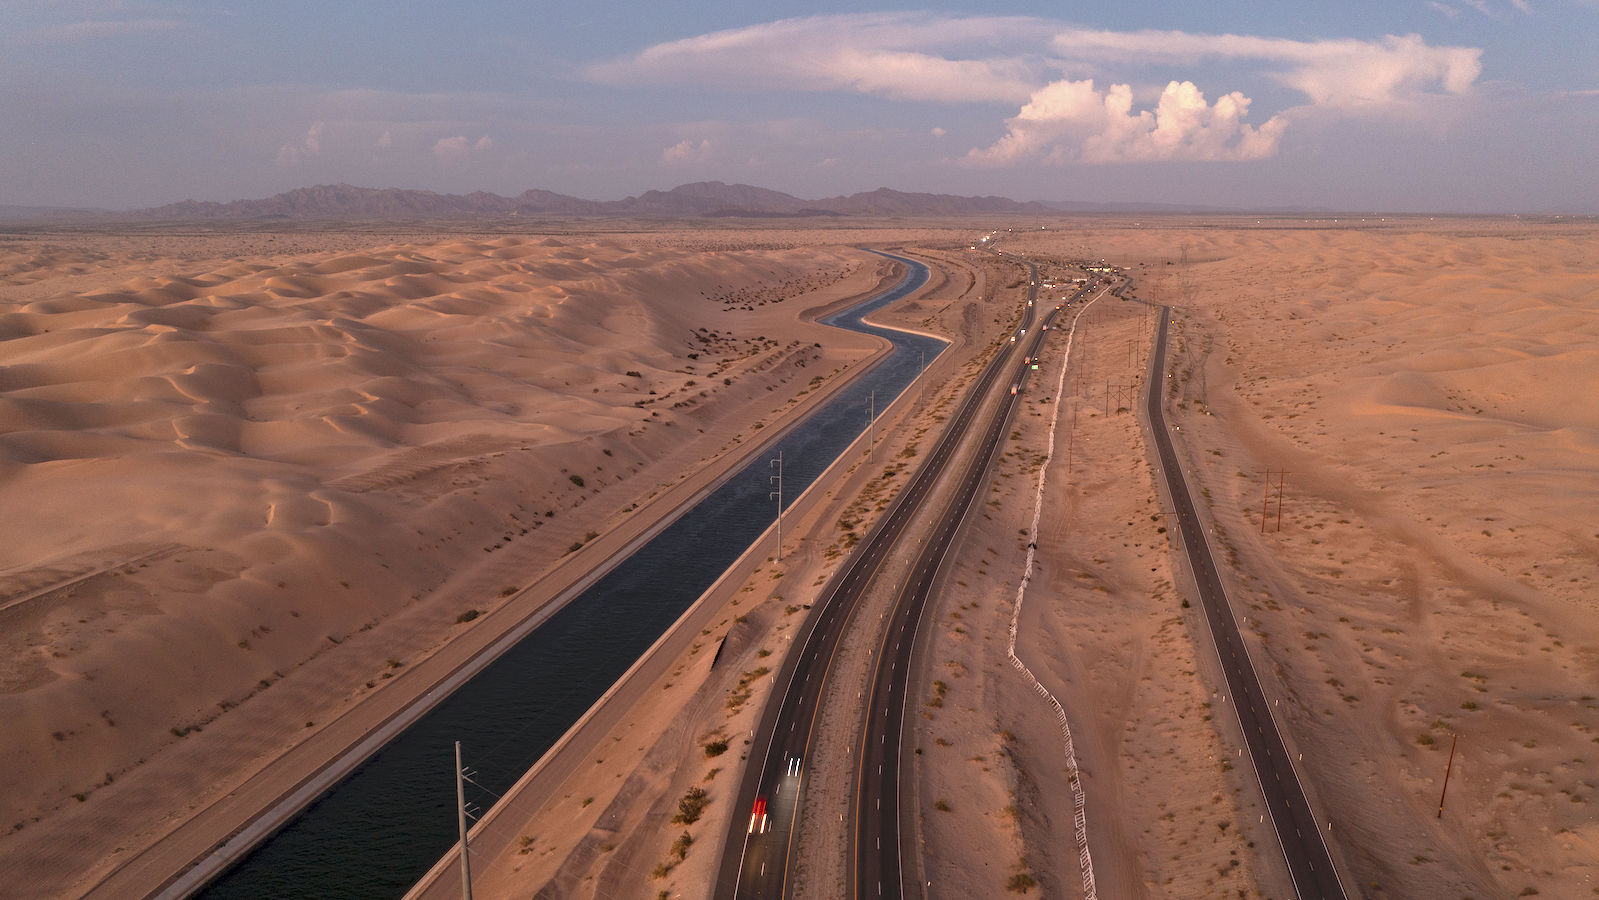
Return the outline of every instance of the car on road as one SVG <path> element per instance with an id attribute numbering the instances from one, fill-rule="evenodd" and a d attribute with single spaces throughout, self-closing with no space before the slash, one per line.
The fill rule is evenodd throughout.
<path id="1" fill-rule="evenodd" d="M 754 803 L 749 829 L 749 834 L 765 833 L 767 825 L 767 799 L 763 796 L 757 798 Z"/>

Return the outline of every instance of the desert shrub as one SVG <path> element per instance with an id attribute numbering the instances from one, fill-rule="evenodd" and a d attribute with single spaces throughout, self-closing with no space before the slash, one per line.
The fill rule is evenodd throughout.
<path id="1" fill-rule="evenodd" d="M 699 819 L 709 802 L 707 793 L 699 787 L 691 787 L 679 801 L 679 813 L 672 819 L 673 823 L 688 825 L 694 823 Z"/>
<path id="2" fill-rule="evenodd" d="M 1007 881 L 1005 886 L 1007 891 L 1024 894 L 1037 884 L 1036 880 L 1029 874 L 1025 872 L 1020 872 L 1012 875 Z"/>

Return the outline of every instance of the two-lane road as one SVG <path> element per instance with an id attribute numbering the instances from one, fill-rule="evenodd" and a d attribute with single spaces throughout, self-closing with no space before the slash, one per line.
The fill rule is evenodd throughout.
<path id="1" fill-rule="evenodd" d="M 1235 709 L 1271 820 L 1284 853 L 1299 900 L 1345 900 L 1346 895 L 1333 864 L 1324 836 L 1331 823 L 1318 821 L 1311 808 L 1237 626 L 1220 577 L 1203 523 L 1199 520 L 1189 487 L 1164 419 L 1162 396 L 1169 376 L 1164 376 L 1164 362 L 1171 308 L 1160 307 L 1161 319 L 1154 350 L 1145 407 L 1165 479 L 1173 502 L 1182 546 L 1186 552 L 1204 613 L 1231 693 L 1221 698 Z"/>

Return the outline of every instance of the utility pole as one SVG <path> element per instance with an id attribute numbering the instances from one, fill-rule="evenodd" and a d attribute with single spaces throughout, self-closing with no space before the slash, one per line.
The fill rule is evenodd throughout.
<path id="1" fill-rule="evenodd" d="M 1073 469 L 1075 432 L 1075 428 L 1081 403 L 1080 402 L 1073 405 L 1071 422 L 1069 430 L 1068 443 L 1068 473 L 1071 473 Z"/>
<path id="2" fill-rule="evenodd" d="M 461 761 L 461 745 L 458 740 L 455 744 L 455 770 L 458 806 L 458 822 L 461 851 L 461 872 L 463 896 L 464 900 L 472 900 L 471 880 L 466 805 L 464 797 L 464 781 L 465 775 Z"/>
<path id="3" fill-rule="evenodd" d="M 1282 510 L 1283 488 L 1285 482 L 1286 470 L 1280 471 L 1278 498 L 1276 531 L 1280 532 L 1282 521 Z"/>
<path id="4" fill-rule="evenodd" d="M 1270 488 L 1270 473 L 1268 469 L 1265 481 L 1265 491 L 1263 495 L 1263 505 L 1262 512 L 1261 533 L 1265 534 L 1267 530 L 1268 508 Z"/>
<path id="5" fill-rule="evenodd" d="M 783 509 L 782 490 L 783 464 L 782 450 L 776 460 L 769 460 L 769 469 L 774 463 L 777 467 L 777 475 L 770 477 L 769 482 L 777 483 L 777 491 L 769 493 L 769 499 L 776 498 L 778 510 L 777 519 L 777 551 L 776 558 L 779 563 L 782 559 L 782 523 Z"/>

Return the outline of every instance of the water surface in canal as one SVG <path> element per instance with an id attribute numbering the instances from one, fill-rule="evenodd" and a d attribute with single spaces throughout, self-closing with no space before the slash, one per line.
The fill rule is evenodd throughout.
<path id="1" fill-rule="evenodd" d="M 940 339 L 865 325 L 860 318 L 910 293 L 927 281 L 926 266 L 904 259 L 913 269 L 895 289 L 821 321 L 887 338 L 895 348 L 880 364 L 735 473 L 729 480 L 418 721 L 202 893 L 205 900 L 299 900 L 310 897 L 392 900 L 401 896 L 457 841 L 453 763 L 453 742 L 463 741 L 465 760 L 486 792 L 469 787 L 469 800 L 486 809 L 547 751 L 561 736 L 775 520 L 769 461 L 783 451 L 785 504 L 790 503 L 865 430 L 870 402 L 881 412 L 948 345 Z"/>

